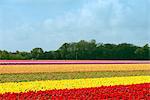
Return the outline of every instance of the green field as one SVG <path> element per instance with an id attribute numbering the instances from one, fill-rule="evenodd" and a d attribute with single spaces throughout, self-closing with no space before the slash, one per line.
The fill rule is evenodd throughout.
<path id="1" fill-rule="evenodd" d="M 0 74 L 0 83 L 9 82 L 20 82 L 24 81 L 24 82 L 28 81 L 32 81 L 47 80 L 56 80 L 69 79 L 73 79 L 88 78 L 94 78 L 109 77 L 114 77 L 129 76 L 135 76 L 146 75 L 150 75 L 150 71 L 110 71 L 112 72 L 108 71 L 110 72 L 66 72 L 44 73 L 36 73 L 20 74 Z"/>

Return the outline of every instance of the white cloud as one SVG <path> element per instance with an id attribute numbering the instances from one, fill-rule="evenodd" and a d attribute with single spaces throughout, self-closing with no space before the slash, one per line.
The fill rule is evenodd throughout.
<path id="1" fill-rule="evenodd" d="M 67 12 L 65 16 L 61 16 L 55 19 L 48 19 L 44 21 L 44 26 L 50 30 L 51 30 L 55 33 L 59 32 L 63 32 L 62 33 L 67 31 L 71 33 L 74 32 L 74 33 L 78 31 L 78 32 L 83 33 L 87 32 L 88 35 L 88 31 L 91 32 L 102 32 L 102 30 L 105 31 L 108 27 L 108 29 L 118 25 L 122 19 L 123 13 L 125 12 L 118 0 L 94 0 L 96 1 L 91 1 L 83 5 L 83 7 L 79 9 L 75 12 Z"/>
<path id="2" fill-rule="evenodd" d="M 44 20 L 33 23 L 27 22 L 20 25 L 15 29 L 14 30 L 10 30 L 6 33 L 12 32 L 15 36 L 13 41 L 16 43 L 20 42 L 21 43 L 17 45 L 26 45 L 26 47 L 28 47 L 32 48 L 36 46 L 38 46 L 47 49 L 45 50 L 51 49 L 55 49 L 59 47 L 62 43 L 67 42 L 77 41 L 81 39 L 93 39 L 93 38 L 100 42 L 118 43 L 125 42 L 129 42 L 139 44 L 145 43 L 149 41 L 148 35 L 150 35 L 150 29 L 148 25 L 150 21 L 147 14 L 149 14 L 147 10 L 148 8 L 147 0 L 141 1 L 143 0 L 87 0 L 87 1 L 82 7 L 75 10 L 66 12 L 65 15 L 56 16 L 52 18 L 50 17 Z M 19 40 L 21 39 L 22 41 Z"/>

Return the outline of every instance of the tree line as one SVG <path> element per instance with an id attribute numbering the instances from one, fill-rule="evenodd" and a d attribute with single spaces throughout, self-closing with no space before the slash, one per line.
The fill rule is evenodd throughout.
<path id="1" fill-rule="evenodd" d="M 150 48 L 148 44 L 146 44 L 142 47 L 127 43 L 115 44 L 106 43 L 108 44 L 98 43 L 97 44 L 95 40 L 88 41 L 82 40 L 78 42 L 66 43 L 64 43 L 60 48 L 54 51 L 45 51 L 41 48 L 35 48 L 33 49 L 29 52 L 23 52 L 19 51 L 13 52 L 9 52 L 5 50 L 0 50 L 0 59 L 3 60 L 92 60 L 109 59 L 114 59 L 119 60 L 117 59 L 132 60 L 150 60 Z"/>

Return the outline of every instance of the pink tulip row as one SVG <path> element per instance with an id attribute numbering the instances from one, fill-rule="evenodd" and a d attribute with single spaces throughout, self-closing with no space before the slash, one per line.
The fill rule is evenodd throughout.
<path id="1" fill-rule="evenodd" d="M 4 65 L 19 64 L 150 64 L 150 61 L 145 61 L 147 60 L 143 61 L 131 60 L 0 60 L 0 65 Z"/>

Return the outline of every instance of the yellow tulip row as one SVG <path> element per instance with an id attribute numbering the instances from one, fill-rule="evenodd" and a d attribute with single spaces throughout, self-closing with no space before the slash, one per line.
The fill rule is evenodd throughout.
<path id="1" fill-rule="evenodd" d="M 30 64 L 32 65 L 0 65 L 0 74 L 9 73 L 9 74 L 12 73 L 31 73 L 52 72 L 79 72 L 96 71 L 132 71 L 139 70 L 137 71 L 146 70 L 150 70 L 150 64 L 50 64 L 44 65 L 40 64 L 38 65 L 34 65 Z"/>
<path id="2" fill-rule="evenodd" d="M 124 85 L 136 84 L 145 83 L 150 83 L 150 76 L 130 76 L 126 77 L 119 77 L 103 78 L 96 78 L 80 79 L 64 80 L 53 80 L 41 81 L 25 82 L 16 82 L 4 83 L 0 83 L 0 93 L 13 92 L 18 93 L 23 92 L 34 91 L 45 90 L 62 89 L 67 89 L 80 88 L 97 87 L 103 86 Z"/>

